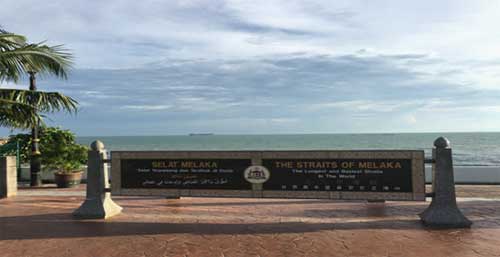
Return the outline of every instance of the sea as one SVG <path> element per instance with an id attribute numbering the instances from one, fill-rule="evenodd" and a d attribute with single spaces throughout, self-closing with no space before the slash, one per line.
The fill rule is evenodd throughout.
<path id="1" fill-rule="evenodd" d="M 162 136 L 107 136 L 77 137 L 77 143 L 88 145 L 95 140 L 100 140 L 104 143 L 107 150 L 129 150 L 133 151 L 150 150 L 348 150 L 408 149 L 413 150 L 424 150 L 428 158 L 430 158 L 434 140 L 442 135 L 451 141 L 454 165 L 465 166 L 500 166 L 500 132 L 475 132 L 473 133 L 398 133 L 376 134 L 292 134 L 270 135 L 232 135 L 198 134 Z"/>

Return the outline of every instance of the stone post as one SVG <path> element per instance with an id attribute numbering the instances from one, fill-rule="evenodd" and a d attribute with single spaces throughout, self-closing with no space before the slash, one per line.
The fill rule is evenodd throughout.
<path id="1" fill-rule="evenodd" d="M 83 203 L 73 214 L 76 218 L 89 219 L 105 219 L 121 213 L 122 208 L 114 202 L 111 198 L 108 167 L 104 162 L 107 158 L 107 153 L 104 149 L 104 144 L 99 141 L 95 141 L 91 144 L 91 148 L 88 153 L 87 187 L 86 194 L 86 199 Z"/>
<path id="2" fill-rule="evenodd" d="M 452 158 L 452 151 L 449 140 L 443 137 L 439 137 L 434 141 L 433 158 L 435 162 L 433 165 L 433 176 L 432 189 L 434 194 L 431 202 L 428 208 L 419 215 L 423 223 L 427 226 L 431 227 L 454 228 L 468 228 L 471 226 L 472 222 L 466 218 L 458 208 L 456 200 L 454 177 Z"/>
<path id="3" fill-rule="evenodd" d="M 12 156 L 6 156 L 4 157 L 0 157 L 0 198 L 4 198 L 8 197 L 15 196 L 17 192 L 17 182 L 16 157 Z"/>

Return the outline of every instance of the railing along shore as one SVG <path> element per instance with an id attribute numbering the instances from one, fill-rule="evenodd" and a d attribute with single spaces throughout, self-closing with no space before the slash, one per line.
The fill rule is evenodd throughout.
<path id="1" fill-rule="evenodd" d="M 455 176 L 455 184 L 471 184 L 500 185 L 500 166 L 454 166 Z M 27 166 L 21 166 L 21 174 L 20 181 L 29 181 L 30 177 L 29 165 Z M 425 165 L 426 183 L 432 183 L 432 165 Z M 47 182 L 53 181 L 54 177 L 52 172 L 44 172 L 42 175 L 42 179 Z M 85 166 L 83 169 L 84 173 L 82 177 L 83 181 L 85 182 L 87 175 L 87 169 Z"/>

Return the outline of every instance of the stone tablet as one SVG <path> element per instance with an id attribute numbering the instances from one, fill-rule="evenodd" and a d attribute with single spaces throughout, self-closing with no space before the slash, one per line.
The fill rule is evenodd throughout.
<path id="1" fill-rule="evenodd" d="M 316 160 L 306 159 L 263 159 L 263 166 L 267 167 L 272 175 L 270 179 L 264 185 L 263 190 L 302 190 L 325 191 L 372 192 L 412 192 L 412 159 L 320 159 Z"/>
<path id="2" fill-rule="evenodd" d="M 251 189 L 251 185 L 244 180 L 243 176 L 243 171 L 252 164 L 250 159 L 153 159 L 149 160 L 145 159 L 134 160 L 126 159 L 121 161 L 121 188 L 142 188 L 201 189 Z"/>
<path id="3" fill-rule="evenodd" d="M 112 152 L 112 189 L 114 194 L 121 195 L 207 196 L 220 197 L 299 198 L 353 199 L 366 200 L 425 200 L 424 165 L 424 151 L 390 151 L 378 150 L 376 151 L 159 151 L 145 152 L 141 151 L 131 152 L 126 151 Z"/>

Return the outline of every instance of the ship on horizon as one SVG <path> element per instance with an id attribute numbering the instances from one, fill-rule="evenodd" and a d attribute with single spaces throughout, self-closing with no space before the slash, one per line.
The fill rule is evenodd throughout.
<path id="1" fill-rule="evenodd" d="M 189 136 L 209 136 L 214 135 L 214 133 L 189 133 Z"/>

